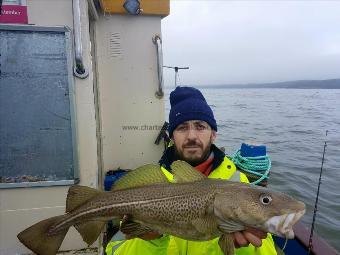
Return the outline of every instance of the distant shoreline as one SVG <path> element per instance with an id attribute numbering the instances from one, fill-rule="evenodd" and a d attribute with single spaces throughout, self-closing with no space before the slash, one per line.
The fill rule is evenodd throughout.
<path id="1" fill-rule="evenodd" d="M 193 86 L 202 89 L 206 88 L 221 89 L 245 89 L 254 88 L 252 89 L 266 88 L 275 89 L 273 88 L 282 89 L 340 89 L 340 79 L 330 79 L 326 80 L 304 80 L 292 81 L 280 82 L 266 83 L 236 84 L 227 84 L 211 85 L 207 85 Z"/>

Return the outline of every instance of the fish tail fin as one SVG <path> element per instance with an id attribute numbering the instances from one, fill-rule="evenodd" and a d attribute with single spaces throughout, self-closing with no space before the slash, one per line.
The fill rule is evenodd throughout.
<path id="1" fill-rule="evenodd" d="M 54 232 L 50 231 L 53 226 L 59 222 L 61 222 L 65 216 L 61 215 L 44 220 L 39 222 L 24 230 L 17 235 L 18 239 L 28 248 L 37 254 L 42 255 L 52 255 L 56 254 L 60 247 L 67 233 L 69 228 L 64 228 Z"/>

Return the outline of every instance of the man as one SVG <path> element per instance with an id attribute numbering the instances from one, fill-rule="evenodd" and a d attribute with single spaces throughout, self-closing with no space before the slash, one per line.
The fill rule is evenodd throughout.
<path id="1" fill-rule="evenodd" d="M 243 174 L 237 171 L 235 165 L 213 144 L 217 136 L 217 124 L 211 109 L 200 91 L 191 87 L 177 87 L 170 95 L 170 99 L 171 109 L 169 115 L 169 135 L 172 141 L 173 145 L 167 148 L 160 161 L 161 168 L 170 181 L 172 178 L 170 166 L 173 161 L 178 160 L 183 160 L 189 163 L 199 171 L 210 178 L 230 179 L 237 181 L 248 182 L 247 177 Z M 127 255 L 135 254 L 152 255 L 221 255 L 223 254 L 218 244 L 218 239 L 202 242 L 187 241 L 173 236 L 161 235 L 158 233 L 149 233 L 124 242 L 122 241 L 110 242 L 106 250 L 108 255 L 114 254 L 118 255 L 122 254 Z M 271 236 L 261 231 L 253 229 L 250 229 L 240 232 L 233 233 L 236 255 L 247 254 L 258 254 L 267 255 L 276 254 L 275 248 Z"/>

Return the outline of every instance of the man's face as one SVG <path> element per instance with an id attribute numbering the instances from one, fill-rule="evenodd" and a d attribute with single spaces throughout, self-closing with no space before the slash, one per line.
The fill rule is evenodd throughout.
<path id="1" fill-rule="evenodd" d="M 208 123 L 204 121 L 198 120 L 191 120 L 183 123 L 177 126 L 173 133 L 172 139 L 174 143 L 176 156 L 180 159 L 184 160 L 192 165 L 196 165 L 202 162 L 207 156 L 210 151 L 211 144 L 215 141 L 216 135 L 216 131 L 212 130 Z"/>

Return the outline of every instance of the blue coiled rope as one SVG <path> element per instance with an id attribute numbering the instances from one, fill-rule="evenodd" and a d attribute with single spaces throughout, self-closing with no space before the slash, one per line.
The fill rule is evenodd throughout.
<path id="1" fill-rule="evenodd" d="M 269 177 L 269 172 L 271 168 L 271 161 L 268 155 L 263 156 L 251 157 L 245 157 L 241 156 L 241 150 L 239 150 L 232 156 L 232 160 L 237 167 L 243 171 L 254 175 L 259 176 L 259 179 L 249 184 L 258 185 L 262 180 L 270 178 Z"/>

